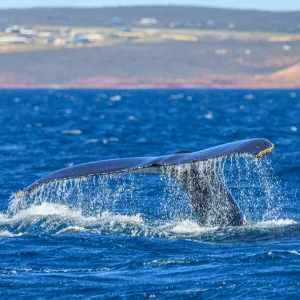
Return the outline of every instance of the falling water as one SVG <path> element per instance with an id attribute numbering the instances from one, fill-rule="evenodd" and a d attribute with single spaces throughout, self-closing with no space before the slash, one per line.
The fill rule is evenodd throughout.
<path id="1" fill-rule="evenodd" d="M 24 193 L 21 192 L 13 195 L 10 202 L 9 211 L 12 215 L 33 205 L 39 205 L 45 202 L 65 205 L 75 210 L 81 210 L 86 215 L 94 215 L 99 216 L 105 211 L 113 211 L 120 200 L 125 201 L 129 198 L 132 199 L 133 191 L 138 189 L 135 182 L 134 175 L 130 173 L 120 175 L 116 174 L 101 176 L 85 177 L 51 182 L 41 185 L 34 189 Z"/>
<path id="2" fill-rule="evenodd" d="M 106 211 L 120 214 L 133 215 L 141 212 L 146 219 L 159 218 L 163 220 L 178 220 L 195 219 L 193 209 L 181 183 L 184 176 L 192 173 L 193 168 L 197 169 L 205 180 L 204 183 L 213 195 L 211 220 L 213 224 L 214 212 L 217 216 L 217 210 L 224 209 L 218 206 L 224 196 L 223 191 L 216 187 L 216 181 L 221 182 L 229 188 L 242 212 L 248 220 L 256 222 L 270 220 L 278 218 L 280 214 L 280 194 L 279 183 L 274 178 L 270 161 L 266 158 L 256 159 L 249 155 L 232 155 L 226 157 L 199 162 L 162 167 L 160 176 L 149 174 L 124 173 L 73 179 L 50 182 L 26 193 L 19 193 L 12 196 L 8 212 L 12 215 L 33 205 L 39 205 L 45 202 L 49 203 L 66 205 L 73 210 L 81 210 L 85 216 L 100 216 Z M 149 206 L 149 202 L 154 198 L 159 199 L 156 206 Z M 153 207 L 158 211 L 153 212 Z"/>
<path id="3" fill-rule="evenodd" d="M 270 159 L 266 157 L 259 159 L 254 158 L 250 155 L 235 154 L 231 156 L 219 159 L 220 163 L 219 162 L 218 176 L 229 188 L 245 216 L 250 220 L 255 221 L 264 221 L 278 219 L 280 215 L 281 201 L 284 199 L 280 187 L 280 183 L 277 178 L 275 178 Z"/>
<path id="4" fill-rule="evenodd" d="M 165 190 L 164 207 L 167 212 L 168 206 L 171 202 L 173 208 L 169 213 L 178 219 L 187 218 L 188 211 L 187 206 L 183 207 L 179 204 L 184 203 L 191 204 L 187 201 L 187 197 L 182 191 L 182 185 L 177 183 L 184 181 L 185 174 L 191 174 L 193 167 L 197 169 L 200 175 L 203 184 L 209 187 L 210 192 L 213 192 L 213 207 L 211 213 L 211 219 L 216 215 L 216 210 L 222 210 L 225 214 L 227 208 L 218 205 L 225 196 L 222 190 L 217 187 L 218 180 L 223 184 L 227 186 L 246 219 L 251 222 L 274 220 L 280 218 L 281 209 L 281 205 L 283 198 L 280 188 L 280 182 L 275 178 L 270 159 L 265 157 L 261 159 L 257 159 L 250 155 L 235 154 L 228 156 L 194 163 L 169 166 L 163 167 L 162 174 L 162 179 L 166 183 Z M 187 185 L 194 182 L 189 178 Z"/>

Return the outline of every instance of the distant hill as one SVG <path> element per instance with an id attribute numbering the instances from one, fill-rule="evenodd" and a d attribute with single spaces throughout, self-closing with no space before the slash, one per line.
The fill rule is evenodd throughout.
<path id="1" fill-rule="evenodd" d="M 245 31 L 259 31 L 300 33 L 300 11 L 296 12 L 275 12 L 248 10 L 224 9 L 194 6 L 134 6 L 130 7 L 85 8 L 44 8 L 22 9 L 6 9 L 0 10 L 0 26 L 10 25 L 14 24 L 31 26 L 36 25 L 80 26 L 129 26 L 136 25 L 141 19 L 146 18 L 156 19 L 157 23 L 153 24 L 154 27 L 171 27 L 169 26 L 188 28 L 223 29 L 231 29 Z"/>
<path id="2" fill-rule="evenodd" d="M 58 85 L 58 86 L 95 87 L 118 87 L 122 86 L 141 87 L 147 87 L 151 86 L 162 87 L 180 86 L 197 87 L 300 87 L 299 66 L 300 57 L 299 52 L 300 42 L 292 44 L 291 51 L 283 51 L 281 43 L 255 42 L 232 42 L 225 44 L 227 48 L 227 54 L 217 55 L 214 50 L 224 46 L 224 42 L 205 42 L 194 43 L 178 42 L 134 44 L 126 43 L 113 46 L 20 52 L 0 53 L 0 87 L 16 86 L 23 87 Z M 251 55 L 245 55 L 245 48 L 251 48 Z"/>
<path id="3" fill-rule="evenodd" d="M 300 12 L 276 12 L 224 9 L 190 6 L 134 6 L 136 7 L 86 8 L 56 8 L 14 9 L 0 10 L 0 25 L 4 29 L 0 34 L 0 87 L 141 87 L 278 87 L 300 87 Z M 11 39 L 18 41 L 12 44 Z"/>

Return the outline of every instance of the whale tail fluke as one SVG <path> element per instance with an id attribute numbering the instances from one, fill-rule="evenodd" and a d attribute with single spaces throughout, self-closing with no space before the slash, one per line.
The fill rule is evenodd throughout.
<path id="1" fill-rule="evenodd" d="M 78 178 L 126 172 L 157 173 L 165 173 L 180 181 L 190 199 L 195 212 L 196 217 L 201 225 L 241 225 L 245 224 L 245 220 L 239 208 L 225 184 L 221 181 L 213 167 L 197 168 L 197 162 L 204 162 L 218 158 L 236 154 L 247 154 L 257 158 L 267 155 L 272 152 L 274 146 L 269 140 L 261 139 L 256 139 L 246 140 L 225 144 L 196 152 L 192 152 L 184 150 L 171 155 L 167 155 L 158 157 L 141 157 L 106 160 L 78 165 L 66 168 L 47 175 L 20 192 L 26 194 L 45 184 L 52 182 Z M 186 168 L 181 166 L 189 166 Z"/>

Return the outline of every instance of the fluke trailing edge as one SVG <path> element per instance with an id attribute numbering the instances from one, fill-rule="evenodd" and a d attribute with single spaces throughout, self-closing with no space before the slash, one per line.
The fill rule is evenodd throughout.
<path id="1" fill-rule="evenodd" d="M 177 179 L 183 185 L 186 192 L 190 199 L 199 223 L 202 225 L 241 225 L 245 223 L 244 218 L 232 196 L 226 187 L 220 180 L 213 169 L 207 168 L 203 171 L 198 169 L 196 162 L 227 156 L 234 154 L 248 154 L 256 158 L 259 158 L 272 152 L 274 145 L 269 141 L 265 139 L 251 139 L 226 144 L 210 148 L 196 152 L 182 151 L 175 154 L 156 157 L 141 157 L 105 160 L 78 165 L 59 170 L 44 177 L 22 191 L 22 193 L 29 192 L 46 183 L 84 177 L 95 176 L 125 172 L 164 173 L 165 167 L 174 167 L 174 171 L 169 172 L 169 175 Z M 179 174 L 175 170 L 177 165 L 191 165 L 184 172 Z M 216 194 L 222 195 L 222 197 L 215 197 Z"/>

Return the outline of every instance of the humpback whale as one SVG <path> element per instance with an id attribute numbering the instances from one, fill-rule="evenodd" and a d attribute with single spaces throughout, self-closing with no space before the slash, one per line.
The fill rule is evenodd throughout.
<path id="1" fill-rule="evenodd" d="M 181 151 L 174 154 L 156 157 L 139 157 L 115 159 L 92 162 L 73 166 L 56 171 L 42 178 L 19 193 L 27 193 L 37 188 L 50 182 L 86 177 L 126 172 L 155 173 L 166 173 L 166 168 L 169 167 L 168 175 L 176 179 L 182 184 L 185 191 L 190 200 L 196 216 L 197 220 L 200 225 L 217 226 L 239 226 L 245 224 L 246 220 L 227 187 L 219 178 L 213 168 L 207 168 L 200 170 L 197 167 L 197 162 L 207 161 L 216 158 L 224 157 L 235 154 L 248 154 L 256 158 L 260 158 L 272 152 L 274 145 L 268 140 L 261 138 L 252 139 L 239 141 L 221 145 L 195 152 L 185 151 Z M 182 172 L 176 171 L 176 167 L 187 164 L 190 168 L 183 168 Z"/>

